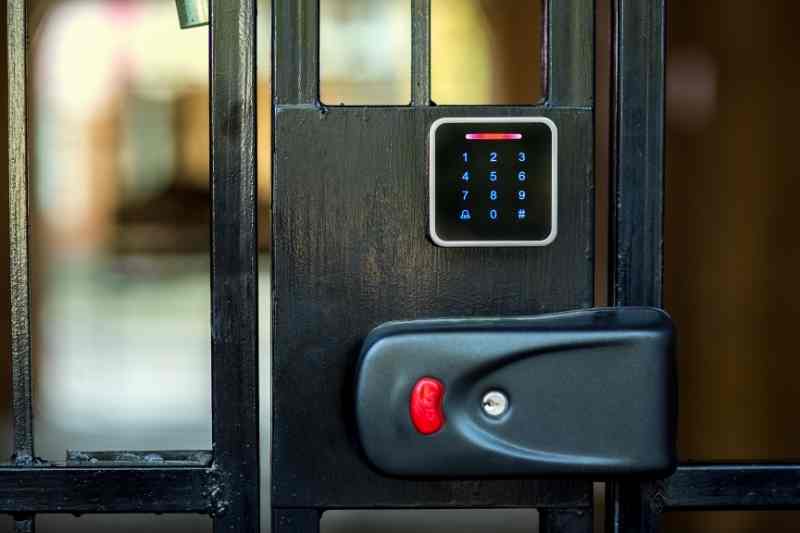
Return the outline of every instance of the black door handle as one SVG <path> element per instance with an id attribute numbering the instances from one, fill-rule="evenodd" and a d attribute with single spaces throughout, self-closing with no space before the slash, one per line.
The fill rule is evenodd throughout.
<path id="1" fill-rule="evenodd" d="M 555 475 L 615 476 L 620 475 L 663 476 L 675 469 L 676 383 L 674 352 L 674 330 L 671 319 L 662 311 L 650 308 L 613 308 L 587 310 L 526 318 L 425 320 L 384 324 L 371 332 L 364 344 L 356 376 L 355 410 L 361 442 L 369 461 L 381 472 L 398 477 L 456 478 Z"/>

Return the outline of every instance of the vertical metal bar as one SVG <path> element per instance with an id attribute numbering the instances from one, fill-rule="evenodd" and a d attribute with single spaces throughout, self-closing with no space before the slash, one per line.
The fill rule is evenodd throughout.
<path id="1" fill-rule="evenodd" d="M 640 305 L 661 307 L 662 303 L 663 271 L 664 122 L 665 64 L 665 0 L 616 0 L 614 17 L 612 125 L 611 184 L 612 189 L 610 257 L 612 261 L 610 272 L 611 301 L 615 306 Z M 607 484 L 606 507 L 607 530 L 611 533 L 658 531 L 662 506 L 659 483 L 612 482 Z"/>
<path id="2" fill-rule="evenodd" d="M 606 532 L 611 533 L 654 533 L 660 530 L 660 520 L 664 507 L 660 482 L 646 482 L 641 484 L 633 482 L 615 482 L 606 484 Z"/>
<path id="3" fill-rule="evenodd" d="M 594 36 L 594 0 L 549 0 L 547 11 L 548 27 L 544 29 L 548 34 L 547 40 L 548 46 L 547 55 L 548 77 L 548 101 L 551 105 L 572 106 L 589 106 L 593 104 L 594 88 L 594 39 L 586 36 Z"/>
<path id="4" fill-rule="evenodd" d="M 9 0 L 7 4 L 8 108 L 9 143 L 8 150 L 9 180 L 10 276 L 11 355 L 12 371 L 15 461 L 19 464 L 26 465 L 32 463 L 34 456 L 32 413 L 31 356 L 29 242 L 27 114 L 27 28 L 25 0 Z"/>
<path id="5" fill-rule="evenodd" d="M 213 0 L 211 11 L 211 172 L 212 213 L 211 244 L 212 396 L 214 453 L 224 495 L 219 501 L 226 502 L 215 512 L 215 532 L 256 533 L 259 529 L 258 307 L 257 244 L 256 39 L 256 0 Z"/>
<path id="6" fill-rule="evenodd" d="M 319 0 L 273 0 L 273 83 L 274 99 L 276 104 L 316 104 L 319 99 Z"/>
<path id="7" fill-rule="evenodd" d="M 412 105 L 419 106 L 425 106 L 430 105 L 431 99 L 431 0 L 412 0 L 412 48 L 411 69 L 412 91 Z"/>
<path id="8" fill-rule="evenodd" d="M 593 513 L 591 508 L 582 508 L 580 509 L 552 509 L 540 511 L 540 533 L 591 533 L 593 530 Z"/>
<path id="9" fill-rule="evenodd" d="M 615 84 L 613 97 L 612 142 L 612 238 L 610 255 L 616 262 L 611 272 L 612 301 L 617 305 L 641 305 L 660 306 L 662 302 L 663 270 L 664 114 L 665 75 L 664 70 L 664 0 L 617 0 L 615 16 Z"/>

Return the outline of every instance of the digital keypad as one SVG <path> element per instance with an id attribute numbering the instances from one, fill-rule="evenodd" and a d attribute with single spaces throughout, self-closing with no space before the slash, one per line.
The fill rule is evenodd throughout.
<path id="1" fill-rule="evenodd" d="M 543 118 L 511 119 L 458 119 L 438 119 L 431 128 L 430 221 L 430 234 L 436 243 L 443 246 L 541 246 L 551 243 L 556 233 L 556 177 L 557 130 L 552 121 Z"/>

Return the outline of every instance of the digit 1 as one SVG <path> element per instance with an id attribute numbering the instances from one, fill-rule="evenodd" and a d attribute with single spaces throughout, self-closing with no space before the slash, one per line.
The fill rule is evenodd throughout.
<path id="1" fill-rule="evenodd" d="M 462 155 L 463 160 L 466 164 L 468 161 L 468 153 L 466 152 L 465 151 Z"/>

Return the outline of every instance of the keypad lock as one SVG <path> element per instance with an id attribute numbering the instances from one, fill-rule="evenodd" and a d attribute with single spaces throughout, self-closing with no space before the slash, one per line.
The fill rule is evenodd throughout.
<path id="1" fill-rule="evenodd" d="M 547 246 L 555 240 L 557 233 L 557 127 L 551 120 L 542 117 L 514 118 L 444 118 L 433 122 L 430 132 L 430 236 L 437 245 L 448 247 L 490 246 Z"/>

